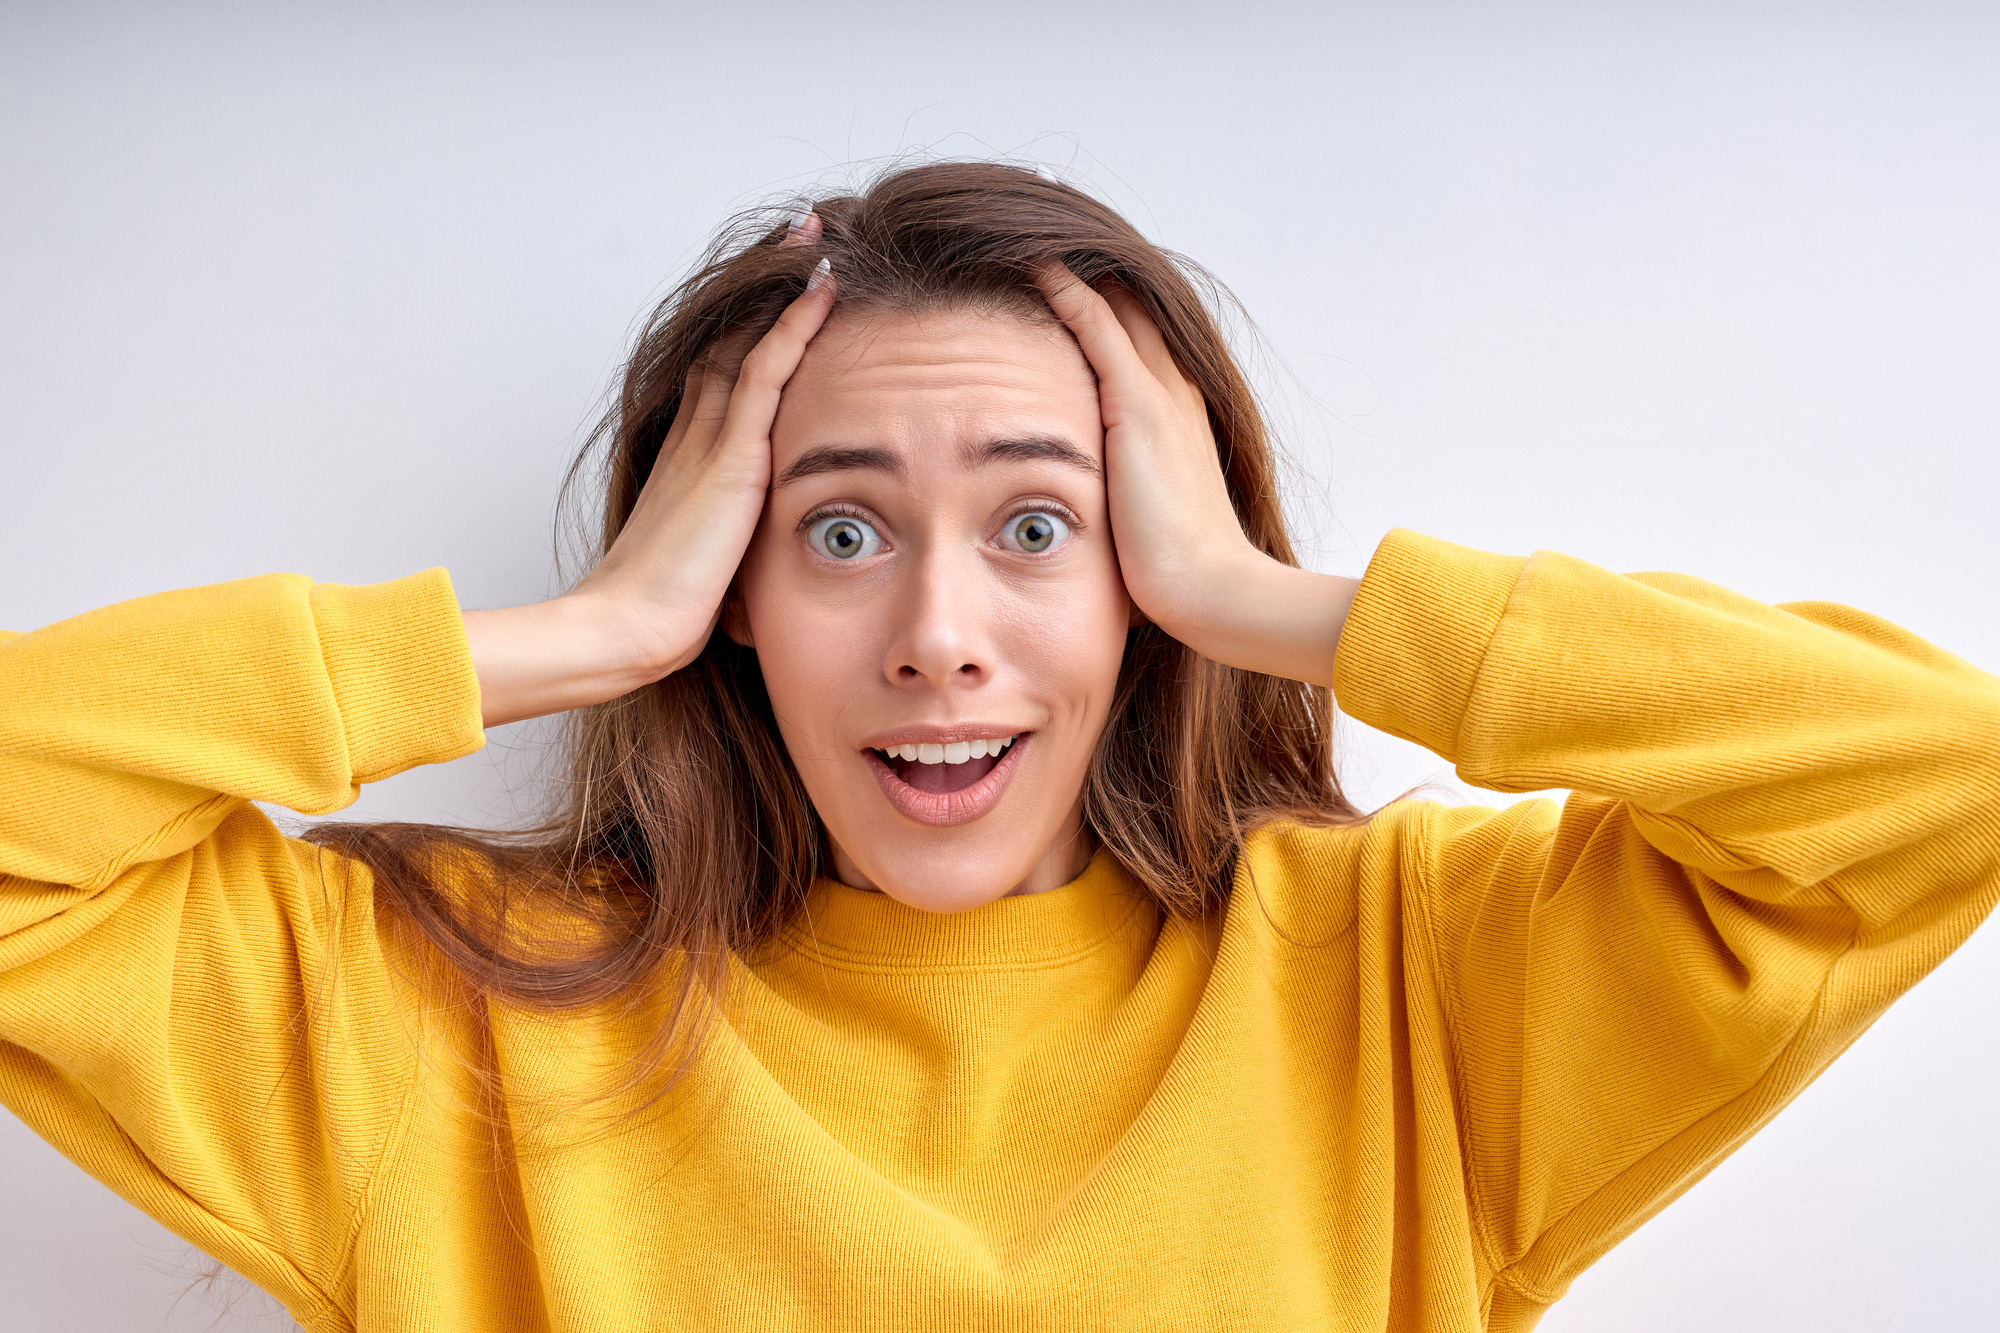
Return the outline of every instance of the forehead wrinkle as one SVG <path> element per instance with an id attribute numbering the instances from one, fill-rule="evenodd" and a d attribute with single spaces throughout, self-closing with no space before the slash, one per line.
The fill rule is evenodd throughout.
<path id="1" fill-rule="evenodd" d="M 773 480 L 773 489 L 804 477 L 852 469 L 871 469 L 905 483 L 937 445 L 947 446 L 943 455 L 968 472 L 995 461 L 1054 462 L 1101 478 L 1102 465 L 1073 441 L 1075 431 L 1098 423 L 1097 389 L 1087 364 L 1065 331 L 1008 320 L 932 320 L 907 316 L 871 314 L 824 330 L 808 347 L 798 372 L 784 390 L 780 416 L 791 424 L 773 441 L 780 446 L 798 425 L 830 442 L 807 450 Z M 1050 351 L 1066 352 L 1051 366 Z"/>
<path id="2" fill-rule="evenodd" d="M 862 362 L 858 358 L 824 376 L 819 391 L 830 397 L 869 397 L 887 393 L 933 394 L 972 391 L 1013 393 L 1045 391 L 1050 372 L 1004 356 L 987 353 L 968 355 L 945 349 L 913 349 L 905 355 Z M 1095 386 L 1079 374 L 1075 387 L 1087 391 Z"/>
<path id="3" fill-rule="evenodd" d="M 1014 312 L 949 308 L 935 311 L 867 311 L 843 317 L 841 313 L 807 346 L 807 362 L 821 362 L 814 370 L 838 393 L 843 380 L 866 391 L 944 388 L 974 385 L 1008 389 L 1041 383 L 1048 370 L 1025 365 L 1020 358 L 996 348 L 986 334 L 997 333 L 1004 344 L 1008 334 L 1027 332 L 1033 340 L 1067 352 L 1081 382 L 1095 388 L 1095 378 L 1073 339 L 1054 320 L 1034 321 Z"/>

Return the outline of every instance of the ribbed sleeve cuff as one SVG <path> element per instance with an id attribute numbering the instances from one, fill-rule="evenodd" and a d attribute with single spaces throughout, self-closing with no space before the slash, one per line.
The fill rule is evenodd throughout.
<path id="1" fill-rule="evenodd" d="M 1334 689 L 1340 708 L 1367 725 L 1416 742 L 1456 764 L 1459 734 L 1481 664 L 1527 559 L 1486 553 L 1398 529 L 1385 537 L 1368 566 L 1341 634 L 1335 660 Z"/>
<path id="2" fill-rule="evenodd" d="M 311 592 L 311 605 L 322 651 L 345 732 L 353 777 L 356 782 L 376 781 L 417 765 L 447 761 L 480 749 L 483 743 L 479 690 L 458 604 L 447 572 L 440 568 L 372 586 L 317 584 Z"/>

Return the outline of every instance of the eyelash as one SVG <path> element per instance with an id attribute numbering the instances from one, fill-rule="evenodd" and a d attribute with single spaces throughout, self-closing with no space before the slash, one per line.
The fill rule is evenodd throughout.
<path id="1" fill-rule="evenodd" d="M 1030 500 L 1013 508 L 999 526 L 1003 530 L 1026 515 L 1036 513 L 1049 513 L 1061 519 L 1069 528 L 1071 540 L 1084 530 L 1084 523 L 1066 506 L 1050 501 L 1035 502 Z M 1035 553 L 1023 552 L 1012 552 L 1033 559 L 1050 559 L 1056 552 Z"/>
<path id="2" fill-rule="evenodd" d="M 832 517 L 845 517 L 876 526 L 876 519 L 855 505 L 842 502 L 835 502 L 817 507 L 801 518 L 797 525 L 796 532 L 802 535 L 820 521 Z"/>

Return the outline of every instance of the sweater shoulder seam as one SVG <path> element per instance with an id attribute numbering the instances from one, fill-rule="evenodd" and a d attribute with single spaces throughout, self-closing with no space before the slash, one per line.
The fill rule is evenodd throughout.
<path id="1" fill-rule="evenodd" d="M 418 1083 L 417 1072 L 413 1070 L 403 1088 L 373 1161 L 368 1169 L 348 1222 L 342 1243 L 340 1259 L 334 1270 L 337 1278 L 344 1278 L 352 1272 L 358 1250 L 358 1240 L 380 1186 L 386 1167 L 405 1138 Z M 326 857 L 339 855 L 324 847 L 316 847 L 318 867 L 324 884 L 324 864 Z"/>
<path id="2" fill-rule="evenodd" d="M 1412 817 L 1408 836 L 1415 866 L 1415 892 L 1406 895 L 1415 910 L 1408 914 L 1418 927 L 1419 944 L 1445 1027 L 1452 1082 L 1453 1112 L 1471 1217 L 1473 1238 L 1490 1273 L 1498 1281 L 1509 1266 L 1501 1264 L 1493 1244 L 1470 1135 L 1470 1121 L 1465 1108 L 1466 1073 L 1462 1053 L 1462 1024 L 1437 954 L 1435 928 L 1430 916 L 1430 897 L 1436 877 L 1431 859 L 1436 855 L 1435 834 L 1430 818 Z M 1529 1296 L 1510 1281 L 1506 1283 L 1520 1295 Z"/>

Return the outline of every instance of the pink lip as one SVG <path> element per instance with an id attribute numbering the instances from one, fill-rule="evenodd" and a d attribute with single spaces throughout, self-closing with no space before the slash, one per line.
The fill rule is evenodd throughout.
<path id="1" fill-rule="evenodd" d="M 944 726 L 918 724 L 900 727 L 870 736 L 860 743 L 867 749 L 886 749 L 904 744 L 946 744 L 985 738 L 1002 738 L 1021 734 L 1023 728 L 1000 723 L 971 722 Z"/>
<path id="2" fill-rule="evenodd" d="M 900 780 L 872 747 L 861 752 L 865 761 L 890 803 L 904 816 L 925 826 L 948 827 L 967 823 L 986 815 L 996 806 L 1018 768 L 1020 755 L 1033 733 L 1021 733 L 997 763 L 982 779 L 966 788 L 950 793 L 925 793 Z M 917 743 L 914 738 L 896 743 Z"/>

